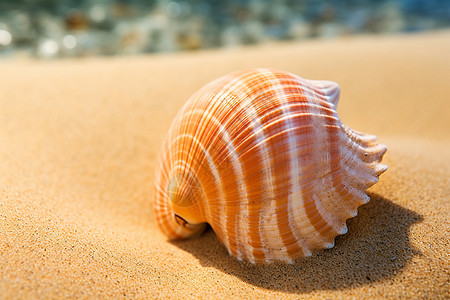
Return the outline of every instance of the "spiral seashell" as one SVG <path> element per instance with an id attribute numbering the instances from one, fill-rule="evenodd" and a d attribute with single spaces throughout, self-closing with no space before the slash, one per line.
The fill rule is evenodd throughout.
<path id="1" fill-rule="evenodd" d="M 355 131 L 340 122 L 336 110 L 340 89 L 335 82 L 307 80 L 290 73 L 266 69 L 253 69 L 232 73 L 207 84 L 190 98 L 175 118 L 163 146 L 155 181 L 156 197 L 154 204 L 156 218 L 160 228 L 170 239 L 182 239 L 201 234 L 207 222 L 231 254 L 240 260 L 244 259 L 253 262 L 266 262 L 283 261 L 291 263 L 298 257 L 309 256 L 313 250 L 333 247 L 335 236 L 347 233 L 346 219 L 356 217 L 358 207 L 370 201 L 365 191 L 378 181 L 378 176 L 388 168 L 380 163 L 386 150 L 385 146 L 376 143 L 376 136 Z"/>

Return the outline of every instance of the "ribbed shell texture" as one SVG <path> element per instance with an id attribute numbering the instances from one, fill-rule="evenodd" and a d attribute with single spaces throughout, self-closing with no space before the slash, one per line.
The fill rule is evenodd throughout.
<path id="1" fill-rule="evenodd" d="M 190 98 L 174 120 L 162 148 L 155 184 L 155 213 L 160 229 L 171 239 L 187 238 L 201 233 L 208 222 L 232 256 L 252 262 L 264 262 L 283 261 L 291 263 L 295 258 L 310 255 L 313 250 L 333 247 L 336 235 L 347 233 L 346 219 L 356 216 L 359 206 L 370 200 L 365 191 L 378 181 L 378 176 L 388 168 L 380 163 L 387 147 L 376 143 L 376 137 L 355 131 L 342 124 L 337 115 L 336 107 L 339 96 L 339 87 L 335 82 L 306 80 L 291 73 L 264 69 L 251 69 L 230 74 L 207 84 Z"/>

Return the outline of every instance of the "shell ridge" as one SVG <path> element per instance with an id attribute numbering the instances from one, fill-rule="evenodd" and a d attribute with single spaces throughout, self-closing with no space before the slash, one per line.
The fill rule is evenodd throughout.
<path id="1" fill-rule="evenodd" d="M 274 108 L 274 109 L 269 111 L 260 118 L 262 119 L 268 115 L 269 115 L 274 112 L 272 111 L 277 109 L 278 108 Z M 296 113 L 296 117 L 301 117 L 305 114 L 307 114 L 307 112 L 302 112 L 297 114 Z M 236 143 L 236 148 L 239 148 L 241 144 L 245 142 L 245 140 L 242 140 L 242 142 L 237 144 Z M 273 125 L 273 122 L 275 122 L 279 119 L 275 119 L 274 121 L 269 124 L 265 125 L 264 127 L 271 125 Z M 241 134 L 245 134 L 245 132 L 242 132 L 236 136 L 236 138 L 240 137 Z M 212 140 L 211 141 L 212 144 L 218 137 L 216 135 L 216 138 Z M 295 103 L 291 104 L 288 105 L 299 105 Z M 310 104 L 304 104 L 306 106 Z M 210 112 L 206 112 L 209 114 L 210 114 Z M 304 126 L 308 126 L 310 125 L 306 125 Z M 296 127 L 299 128 L 301 127 Z M 331 113 L 331 110 L 330 111 Z"/>
<path id="2" fill-rule="evenodd" d="M 318 212 L 324 220 L 322 227 L 325 227 L 324 235 L 327 240 L 323 246 L 326 248 L 333 248 L 335 237 L 341 232 L 345 231 L 346 225 L 346 219 L 341 216 L 336 210 L 337 207 L 332 205 L 338 195 L 335 187 L 340 185 L 342 177 L 338 174 L 342 167 L 341 160 L 341 150 L 339 146 L 339 141 L 341 140 L 340 131 L 340 126 L 341 122 L 337 115 L 336 108 L 339 97 L 340 89 L 336 83 L 329 81 L 315 81 L 314 85 L 320 87 L 317 89 L 313 89 L 317 94 L 321 94 L 330 102 L 334 105 L 334 109 L 330 113 L 335 118 L 325 118 L 322 125 L 328 142 L 325 151 L 324 161 L 326 165 L 329 165 L 329 169 L 319 179 L 322 184 L 317 186 L 327 187 L 327 189 L 322 189 L 321 194 L 318 192 L 314 195 L 318 204 Z"/>
<path id="3" fill-rule="evenodd" d="M 175 238 L 178 236 L 185 237 L 191 233 L 190 231 L 185 229 L 183 233 L 181 227 L 168 217 L 165 217 L 166 223 L 171 229 L 177 231 Z M 196 97 L 195 93 L 188 102 L 184 105 L 179 114 L 179 118 L 174 120 L 182 120 L 181 116 L 185 115 L 185 113 L 191 105 L 197 107 L 201 97 Z M 177 122 L 174 123 L 169 130 L 168 141 L 172 140 L 172 136 L 175 128 L 177 128 Z M 180 126 L 176 131 L 177 136 L 181 132 L 187 131 L 187 126 Z M 166 215 L 169 216 L 168 209 L 169 209 L 167 205 L 163 205 L 160 201 L 157 206 L 165 206 Z M 169 157 L 173 155 L 170 147 L 165 147 L 168 149 Z M 191 119 L 191 115 L 189 115 L 186 124 L 190 124 Z M 222 77 L 224 78 L 220 78 L 216 81 L 225 80 L 226 76 Z M 200 90 L 197 95 L 203 93 L 203 90 Z M 183 145 L 182 149 L 186 148 Z M 174 175 L 172 173 L 169 177 Z M 193 101 L 193 105 L 192 105 L 191 101 Z M 165 152 L 167 151 L 163 151 L 163 153 Z"/>
<path id="4" fill-rule="evenodd" d="M 213 158 L 209 152 L 195 136 L 186 133 L 178 136 L 171 144 L 175 143 L 179 139 L 190 139 L 199 145 L 198 146 L 203 154 L 203 159 L 206 159 L 209 169 L 212 174 L 214 179 L 215 185 L 219 191 L 219 199 L 223 197 L 223 189 L 221 179 L 218 168 L 215 163 Z M 209 205 L 203 205 L 204 211 L 206 215 L 206 222 L 210 217 L 211 213 Z M 203 186 L 203 191 L 207 190 Z M 200 184 L 204 185 L 205 183 L 200 182 Z M 199 161 L 202 166 L 201 162 L 202 160 Z M 188 153 L 186 156 L 189 157 Z M 196 154 L 196 152 L 193 153 Z"/>
<path id="5" fill-rule="evenodd" d="M 236 149 L 234 148 L 233 143 L 226 128 L 222 125 L 220 121 L 213 116 L 212 113 L 206 110 L 206 114 L 209 116 L 211 121 L 218 126 L 218 131 L 217 137 L 223 141 L 231 156 L 233 156 L 234 161 L 238 161 Z M 227 222 L 226 209 L 221 209 L 219 215 L 218 222 L 219 224 L 215 226 L 211 224 L 211 226 L 219 229 L 222 234 L 221 234 L 224 245 L 229 249 L 228 235 L 224 233 L 227 227 Z M 226 205 L 227 201 L 224 194 L 224 189 L 221 183 L 220 191 L 221 190 L 220 202 Z M 201 112 L 200 108 L 195 110 L 191 111 L 191 113 L 199 113 Z M 219 169 L 223 169 L 220 166 L 221 161 L 217 163 L 219 164 Z M 209 219 L 209 223 L 210 223 L 215 223 L 210 220 Z M 208 150 L 212 149 L 209 145 Z M 234 167 L 236 169 L 238 168 Z"/>
<path id="6" fill-rule="evenodd" d="M 300 165 L 297 154 L 292 150 L 297 148 L 295 147 L 296 141 L 295 136 L 292 131 L 287 128 L 295 128 L 291 118 L 286 118 L 285 115 L 289 116 L 291 112 L 291 106 L 288 105 L 289 99 L 284 94 L 284 89 L 279 93 L 278 97 L 282 98 L 286 101 L 279 107 L 282 111 L 282 117 L 279 118 L 284 120 L 285 124 L 283 132 L 287 132 L 288 136 L 288 142 L 290 161 L 289 171 L 290 173 L 290 183 L 289 190 L 292 191 L 292 187 L 296 185 L 300 171 Z M 312 255 L 304 239 L 301 235 L 296 234 L 295 227 L 293 223 L 292 209 L 289 209 L 293 200 L 292 199 L 292 193 L 288 192 L 286 205 L 280 209 L 289 211 L 287 216 L 288 228 L 287 232 L 288 236 L 292 237 L 291 240 L 287 239 L 282 239 L 287 257 L 289 257 L 288 262 L 292 263 L 298 248 L 306 256 Z M 278 212 L 277 225 L 279 234 L 282 235 L 282 229 L 280 216 L 280 212 Z M 297 84 L 296 90 L 300 90 L 298 94 L 301 94 L 301 90 Z M 279 82 L 280 88 L 278 89 L 282 89 L 280 80 Z M 287 247 L 293 244 L 295 245 L 292 247 Z M 295 98 L 292 100 L 299 100 Z"/>
<path id="7" fill-rule="evenodd" d="M 310 193 L 305 193 L 302 188 L 304 199 L 305 213 L 315 231 L 313 236 L 317 244 L 316 247 L 328 244 L 329 240 L 328 234 L 333 230 L 319 211 L 316 203 Z M 326 153 L 330 150 L 321 148 L 327 145 L 323 141 L 327 140 L 328 134 L 321 129 L 326 120 L 316 116 L 320 114 L 320 110 L 315 106 L 310 106 L 311 118 L 311 122 L 313 125 L 313 135 L 318 142 L 313 143 L 312 147 L 308 156 L 312 156 L 312 161 L 322 161 L 322 153 Z M 309 101 L 313 101 L 320 92 L 315 87 L 309 84 L 309 90 L 304 90 L 305 95 Z M 328 173 L 331 171 L 331 166 L 324 164 L 320 164 L 320 165 L 328 168 L 321 172 Z M 323 187 L 318 186 L 314 186 L 313 190 L 317 192 L 318 189 Z M 318 166 L 316 164 L 314 167 L 317 173 Z"/>
<path id="8" fill-rule="evenodd" d="M 290 130 L 286 130 L 286 124 L 289 124 L 288 127 L 292 127 L 290 123 L 291 118 L 283 118 L 289 110 L 285 110 L 286 102 L 290 100 L 286 97 L 284 97 L 285 88 L 278 78 L 272 74 L 272 80 L 277 83 L 270 89 L 275 91 L 275 96 L 279 99 L 283 99 L 284 103 L 280 101 L 280 103 L 274 110 L 280 110 L 281 106 L 282 113 L 280 117 L 276 121 L 284 124 L 284 131 L 290 135 Z M 307 247 L 305 246 L 305 242 L 302 237 L 292 233 L 296 231 L 291 229 L 289 233 L 294 239 L 297 245 L 296 248 L 290 248 L 290 251 L 297 249 L 297 250 L 302 249 L 304 255 L 309 255 L 311 254 Z M 276 244 L 281 244 L 284 246 L 280 249 L 284 253 L 281 257 L 276 257 L 280 255 L 280 254 L 273 257 L 277 260 L 285 260 L 288 262 L 292 262 L 292 259 L 287 252 L 288 247 L 285 246 L 287 245 L 282 238 L 282 240 Z M 280 226 L 279 225 L 281 221 L 277 218 L 278 226 L 278 230 L 280 235 L 282 235 Z M 294 138 L 291 136 L 290 149 L 297 148 L 292 146 Z M 273 134 L 265 142 L 269 142 L 273 138 L 278 134 Z M 292 151 L 290 151 L 292 155 L 291 161 L 296 161 L 296 156 L 292 154 Z M 290 221 L 294 218 L 288 218 L 289 226 L 294 227 Z M 288 209 L 288 215 L 292 210 L 293 209 Z M 299 166 L 299 164 L 294 162 L 294 165 Z M 288 203 L 291 203 L 292 201 L 288 199 Z M 277 252 L 273 249 L 271 253 Z M 266 126 L 263 130 L 269 129 Z M 292 85 L 288 88 L 291 89 L 292 91 Z M 272 112 L 273 111 L 269 111 L 268 114 Z M 293 98 L 298 101 L 298 96 L 297 99 Z M 293 181 L 295 182 L 295 178 Z"/>
<path id="9" fill-rule="evenodd" d="M 280 232 L 279 219 L 271 216 L 277 216 L 277 201 L 275 197 L 275 190 L 276 186 L 271 186 L 268 197 L 270 205 L 266 205 L 266 209 L 263 210 L 260 215 L 260 225 L 259 229 L 265 244 L 272 251 L 268 254 L 266 253 L 265 262 L 270 262 L 274 260 L 284 260 L 288 262 L 292 262 L 286 250 L 285 244 Z M 266 86 L 259 92 L 267 95 L 263 97 L 255 97 L 255 102 L 264 105 L 265 102 L 270 102 L 270 107 L 265 115 L 261 116 L 260 120 L 264 117 L 273 113 L 274 110 L 278 110 L 284 99 L 283 95 L 280 91 L 279 85 L 275 84 L 270 86 Z M 271 182 L 272 172 L 276 172 L 275 166 L 274 155 L 275 150 L 270 142 L 276 134 L 270 133 L 268 137 L 258 140 L 256 145 L 252 147 L 265 148 L 272 155 L 268 156 L 270 162 L 266 166 L 270 171 L 265 178 L 264 186 Z M 270 71 L 266 71 L 262 74 L 269 80 L 278 83 L 277 77 L 276 79 Z M 278 227 L 278 235 L 270 235 L 266 228 L 273 226 Z M 257 135 L 259 131 L 264 132 L 269 132 L 269 127 L 263 125 L 260 129 L 255 131 Z M 285 111 L 282 111 L 280 119 L 284 117 Z M 283 122 L 283 130 L 286 122 Z"/>
<path id="10" fill-rule="evenodd" d="M 304 128 L 313 128 L 313 126 L 308 124 L 309 125 L 298 125 L 294 127 L 289 128 L 272 135 L 269 137 L 252 146 L 252 148 L 247 149 L 244 151 L 239 151 L 240 147 L 251 137 L 244 138 L 240 143 L 236 144 L 236 149 L 239 153 L 239 156 L 244 156 L 254 148 L 261 146 L 262 143 L 266 143 L 277 136 L 278 134 L 287 133 L 291 131 L 296 131 L 300 130 Z M 290 117 L 281 117 L 265 125 L 257 130 L 255 134 L 261 131 L 267 131 L 273 126 L 282 124 L 287 121 L 294 118 L 307 116 L 311 113 L 300 113 L 298 114 L 294 114 Z M 320 116 L 326 118 L 331 118 L 334 120 L 339 121 L 336 118 L 328 116 Z M 338 128 L 337 125 L 333 125 L 333 127 Z M 326 126 L 331 126 L 330 124 Z"/>
<path id="11" fill-rule="evenodd" d="M 242 255 L 248 255 L 245 258 L 249 259 L 250 261 L 254 260 L 251 253 L 244 253 L 242 249 L 242 245 L 241 244 L 242 242 L 236 239 L 236 248 L 237 246 L 236 256 L 238 259 L 242 259 Z M 238 218 L 236 218 L 234 223 L 235 236 L 239 236 L 240 231 L 242 227 L 243 221 L 241 214 L 238 214 Z M 238 182 L 238 187 L 243 185 L 244 179 L 243 181 L 242 175 L 243 173 L 241 168 L 237 173 L 240 174 Z M 244 203 L 248 202 L 248 198 L 247 191 L 245 193 L 245 197 L 240 197 L 242 198 Z M 242 87 L 244 79 L 245 78 L 240 78 L 239 82 L 238 80 L 240 86 Z M 242 101 L 237 105 L 239 108 L 243 106 Z M 236 111 L 240 112 L 244 110 L 242 109 L 236 109 Z M 233 120 L 231 119 L 230 118 L 226 124 L 230 123 Z M 236 156 L 236 160 L 239 161 L 239 156 Z M 244 239 L 246 238 L 246 234 L 245 233 Z M 237 89 L 237 86 L 233 87 Z M 247 209 L 247 215 L 248 213 L 248 207 Z M 244 249 L 245 251 L 245 246 Z"/>
<path id="12" fill-rule="evenodd" d="M 260 81 L 252 83 L 260 78 L 254 74 L 246 80 L 242 82 L 243 88 L 243 92 L 246 96 L 244 101 L 242 103 L 242 112 L 245 114 L 253 117 L 250 123 L 250 127 L 252 131 L 251 136 L 255 136 L 256 143 L 260 146 L 254 147 L 260 154 L 261 160 L 263 167 L 263 171 L 261 175 L 263 179 L 265 195 L 264 199 L 274 199 L 274 188 L 271 183 L 272 171 L 272 162 L 268 147 L 263 142 L 267 139 L 259 116 L 256 107 L 258 104 L 258 98 L 251 94 L 251 89 L 258 90 L 261 92 L 266 91 L 266 86 L 260 87 Z M 257 240 L 262 246 L 262 251 L 263 259 L 267 262 L 271 260 L 270 255 L 268 257 L 266 248 L 270 245 L 267 244 L 267 237 L 264 230 L 260 226 L 265 223 L 260 219 L 259 224 L 259 232 Z M 272 209 L 273 211 L 273 200 L 268 203 L 263 203 L 260 216 L 267 216 Z M 252 247 L 247 254 L 251 256 L 250 261 L 254 261 L 254 253 L 255 249 Z M 246 226 L 246 231 L 249 238 L 251 238 L 251 231 L 249 226 Z M 248 214 L 249 209 L 248 204 L 246 210 Z"/>
<path id="13" fill-rule="evenodd" d="M 231 224 L 233 220 L 226 219 L 226 228 L 224 228 L 230 235 L 232 230 L 234 226 L 234 234 L 232 234 L 232 240 L 230 240 L 230 245 L 229 252 L 234 254 L 238 259 L 242 259 L 242 252 L 240 242 L 237 238 L 240 232 L 240 228 L 235 225 L 239 222 L 235 219 L 239 219 L 240 214 L 237 211 L 238 218 L 234 218 L 234 224 Z M 235 158 L 232 162 L 232 168 L 235 175 L 237 185 L 237 189 L 241 199 L 247 199 L 247 192 L 245 188 L 242 184 L 242 168 L 241 163 L 238 156 L 234 154 Z M 222 103 L 225 98 L 228 94 L 228 89 L 234 87 L 241 82 L 241 78 L 237 77 L 228 83 L 227 83 L 224 89 L 221 90 L 220 97 L 216 98 L 217 103 Z M 228 131 L 226 125 L 222 125 L 225 129 L 224 133 Z M 239 208 L 239 206 L 236 207 Z"/>
<path id="14" fill-rule="evenodd" d="M 205 129 L 204 122 L 206 122 L 207 118 L 203 115 L 197 120 L 199 120 L 196 124 L 196 125 L 193 129 L 192 137 L 193 136 L 199 136 L 197 140 L 203 140 L 203 135 L 206 130 Z M 198 151 L 199 145 L 201 148 L 201 144 L 197 141 L 197 146 L 194 145 L 194 143 L 188 143 L 189 147 L 188 153 L 197 153 Z M 190 124 L 192 119 L 194 115 L 191 113 L 188 114 L 188 120 L 185 124 Z M 206 104 L 205 108 L 212 106 L 214 107 L 215 103 L 214 101 L 208 101 L 210 102 L 206 102 Z M 196 101 L 194 105 L 193 104 L 193 108 L 198 107 L 200 101 Z M 190 157 L 192 161 L 195 157 L 192 155 L 187 157 L 189 158 Z M 203 89 L 202 94 L 206 93 Z M 196 98 L 199 99 L 203 99 L 200 97 Z M 186 111 L 185 114 L 186 116 Z"/>

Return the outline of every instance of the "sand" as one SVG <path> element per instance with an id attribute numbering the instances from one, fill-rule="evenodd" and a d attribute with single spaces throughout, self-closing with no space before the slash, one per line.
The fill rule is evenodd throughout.
<path id="1" fill-rule="evenodd" d="M 131 57 L 49 61 L 1 61 L 0 69 L 0 298 L 170 297 L 175 298 L 296 298 L 311 297 L 335 299 L 371 297 L 448 298 L 450 286 L 449 238 L 450 188 L 450 31 L 419 34 L 348 38 L 344 39 L 277 44 L 231 50 L 219 50 Z M 356 130 L 376 134 L 380 142 L 389 146 L 384 162 L 390 166 L 379 182 L 369 190 L 370 203 L 360 208 L 358 216 L 348 222 L 349 233 L 336 239 L 336 248 L 323 251 L 290 265 L 252 265 L 229 256 L 211 230 L 196 240 L 168 242 L 156 225 L 152 207 L 152 184 L 157 157 L 161 143 L 175 114 L 191 94 L 207 82 L 228 72 L 249 67 L 268 67 L 290 71 L 309 79 L 325 79 L 337 81 L 342 89 L 338 112 L 343 122 Z"/>

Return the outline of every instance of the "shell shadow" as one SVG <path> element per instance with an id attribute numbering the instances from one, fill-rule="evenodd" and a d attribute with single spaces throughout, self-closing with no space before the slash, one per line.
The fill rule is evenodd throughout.
<path id="1" fill-rule="evenodd" d="M 412 225 L 424 220 L 420 214 L 402 207 L 374 193 L 369 193 L 371 201 L 359 209 L 358 216 L 348 221 L 349 232 L 345 235 L 337 237 L 334 249 L 320 251 L 311 257 L 298 259 L 293 265 L 280 264 L 264 265 L 254 265 L 236 259 L 230 256 L 225 248 L 218 240 L 212 230 L 208 230 L 204 235 L 197 239 L 170 242 L 180 248 L 193 254 L 200 262 L 203 267 L 214 267 L 223 272 L 235 276 L 248 283 L 262 288 L 300 294 L 318 290 L 328 290 L 352 288 L 393 277 L 401 271 L 415 255 L 421 255 L 421 252 L 414 248 L 409 239 L 409 232 Z"/>

